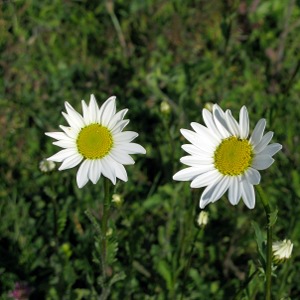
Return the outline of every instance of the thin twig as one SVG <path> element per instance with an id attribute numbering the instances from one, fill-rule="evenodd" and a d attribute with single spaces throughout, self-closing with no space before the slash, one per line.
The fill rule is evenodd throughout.
<path id="1" fill-rule="evenodd" d="M 123 49 L 125 58 L 126 56 L 127 58 L 129 54 L 128 49 L 124 35 L 118 19 L 114 11 L 114 5 L 113 0 L 107 0 L 106 3 L 106 7 L 108 12 L 110 16 L 115 29 L 116 30 L 119 41 Z"/>
<path id="2" fill-rule="evenodd" d="M 266 257 L 265 276 L 266 274 L 265 291 L 265 300 L 270 300 L 271 298 L 271 293 L 272 265 L 272 233 L 273 225 L 271 221 L 271 209 L 269 203 L 269 202 L 262 189 L 259 185 L 257 189 L 265 211 L 267 223 L 267 242 Z"/>

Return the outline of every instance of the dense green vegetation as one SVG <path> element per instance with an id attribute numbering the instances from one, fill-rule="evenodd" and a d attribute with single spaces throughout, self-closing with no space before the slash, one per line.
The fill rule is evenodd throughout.
<path id="1" fill-rule="evenodd" d="M 82 190 L 76 187 L 76 168 L 66 171 L 41 172 L 39 162 L 59 150 L 43 132 L 58 131 L 59 124 L 67 125 L 61 114 L 66 100 L 81 112 L 80 101 L 94 93 L 100 105 L 111 95 L 117 95 L 117 109 L 129 108 L 128 117 L 131 121 L 127 128 L 140 133 L 136 141 L 147 149 L 147 155 L 135 155 L 135 165 L 127 167 L 129 182 L 118 182 L 113 191 L 124 199 L 120 205 L 112 204 L 109 226 L 109 279 L 119 280 L 111 286 L 110 299 L 231 299 L 259 264 L 253 220 L 264 231 L 265 221 L 264 210 L 258 196 L 255 210 L 248 210 L 242 202 L 236 207 L 231 206 L 225 196 L 205 209 L 209 214 L 209 223 L 201 230 L 196 221 L 200 211 L 199 200 L 202 190 L 190 189 L 189 184 L 172 181 L 173 174 L 184 167 L 178 160 L 184 153 L 180 147 L 185 141 L 178 129 L 190 127 L 190 121 L 203 122 L 201 111 L 210 101 L 231 110 L 236 118 L 241 105 L 247 105 L 252 128 L 259 119 L 267 118 L 267 130 L 274 131 L 274 141 L 283 144 L 283 150 L 275 156 L 276 162 L 262 174 L 261 185 L 278 217 L 274 230 L 274 240 L 291 239 L 294 244 L 293 258 L 274 270 L 273 285 L 274 299 L 298 299 L 300 291 L 298 274 L 300 270 L 299 246 L 300 150 L 300 76 L 300 2 L 295 0 L 188 0 L 109 0 L 105 1 L 83 0 L 22 0 L 18 1 L 2 0 L 0 4 L 0 73 L 0 299 L 10 299 L 8 295 L 19 281 L 31 288 L 31 299 L 96 299 L 101 293 L 99 258 L 100 245 L 95 228 L 86 215 L 86 210 L 100 223 L 103 207 L 103 179 L 96 185 L 89 183 Z M 252 280 L 239 299 L 262 299 L 264 278 L 261 274 Z M 161 111 L 162 102 L 170 105 L 170 112 Z"/>

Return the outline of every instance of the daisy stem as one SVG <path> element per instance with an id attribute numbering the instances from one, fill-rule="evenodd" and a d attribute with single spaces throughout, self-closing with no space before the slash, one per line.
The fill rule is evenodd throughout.
<path id="1" fill-rule="evenodd" d="M 163 115 L 162 120 L 163 124 L 167 133 L 168 142 L 170 149 L 170 161 L 173 162 L 174 160 L 174 148 L 175 150 L 174 143 L 174 139 L 172 137 L 170 129 L 170 125 L 168 121 Z M 172 164 L 172 168 L 171 172 L 173 172 L 170 174 L 174 174 L 174 164 Z"/>
<path id="2" fill-rule="evenodd" d="M 101 225 L 102 237 L 101 259 L 102 265 L 102 273 L 104 284 L 106 280 L 106 267 L 107 247 L 107 238 L 106 234 L 107 232 L 108 216 L 110 204 L 110 191 L 109 180 L 105 178 L 104 181 L 104 197 L 103 212 Z"/>
<path id="3" fill-rule="evenodd" d="M 197 231 L 194 237 L 191 249 L 189 255 L 188 261 L 184 270 L 183 285 L 182 291 L 181 295 L 180 300 L 184 299 L 184 289 L 186 285 L 186 281 L 188 272 L 190 268 L 192 262 L 192 258 L 194 250 L 199 233 L 201 232 L 201 235 L 203 235 L 203 226 L 201 229 L 197 230 Z"/>
<path id="4" fill-rule="evenodd" d="M 271 210 L 268 199 L 260 186 L 258 186 L 258 192 L 262 201 L 265 210 L 267 222 L 267 241 L 266 258 L 265 275 L 266 273 L 265 292 L 265 300 L 270 300 L 271 298 L 271 289 L 272 257 L 272 233 L 273 225 L 271 221 Z"/>
<path id="5" fill-rule="evenodd" d="M 57 218 L 58 212 L 58 207 L 56 199 L 56 197 L 52 197 L 53 208 L 54 220 L 54 230 L 55 246 L 56 250 L 58 250 L 58 222 L 57 224 L 58 216 Z"/>
<path id="6" fill-rule="evenodd" d="M 240 289 L 236 294 L 233 299 L 234 300 L 242 299 L 241 298 L 243 292 L 247 287 L 251 281 L 255 278 L 258 273 L 259 275 L 259 269 L 255 270 L 257 271 L 254 271 L 242 285 Z"/>

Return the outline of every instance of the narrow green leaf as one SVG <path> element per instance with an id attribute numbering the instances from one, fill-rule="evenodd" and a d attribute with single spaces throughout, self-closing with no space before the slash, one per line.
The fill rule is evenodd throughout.
<path id="1" fill-rule="evenodd" d="M 274 210 L 276 211 L 270 213 L 269 226 L 273 226 L 276 222 L 277 220 L 278 210 Z"/>
<path id="2" fill-rule="evenodd" d="M 251 224 L 253 228 L 254 228 L 256 241 L 258 248 L 259 255 L 261 259 L 261 263 L 265 266 L 266 260 L 264 249 L 265 238 L 258 224 L 254 221 L 252 221 Z"/>

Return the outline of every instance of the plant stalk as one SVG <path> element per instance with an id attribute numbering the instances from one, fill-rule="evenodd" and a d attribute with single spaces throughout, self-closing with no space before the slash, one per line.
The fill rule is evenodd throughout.
<path id="1" fill-rule="evenodd" d="M 102 275 L 105 282 L 106 279 L 106 269 L 107 243 L 107 238 L 106 234 L 107 232 L 108 218 L 110 203 L 110 197 L 109 180 L 105 178 L 104 183 L 104 197 L 103 212 L 101 224 L 102 238 L 101 258 L 102 264 Z"/>
<path id="2" fill-rule="evenodd" d="M 110 292 L 110 288 L 107 284 L 107 276 L 106 272 L 107 266 L 107 231 L 109 214 L 110 204 L 110 184 L 109 180 L 105 178 L 104 181 L 104 196 L 103 211 L 101 225 L 102 240 L 101 255 L 102 277 L 102 291 L 99 299 L 102 300 L 106 300 L 108 297 Z"/>
<path id="3" fill-rule="evenodd" d="M 258 269 L 254 271 L 249 277 L 242 285 L 240 289 L 236 294 L 233 299 L 234 300 L 242 299 L 241 298 L 242 292 L 246 289 L 248 285 L 256 276 L 259 272 L 259 269 Z"/>
<path id="4" fill-rule="evenodd" d="M 183 287 L 181 295 L 180 300 L 182 300 L 184 296 L 184 289 L 186 284 L 187 276 L 189 270 L 191 265 L 192 259 L 193 254 L 196 243 L 196 242 L 197 241 L 200 231 L 202 236 L 203 232 L 203 227 L 199 229 L 198 229 L 194 237 L 191 249 L 190 251 L 188 260 L 186 266 L 184 270 Z"/>
<path id="5" fill-rule="evenodd" d="M 266 216 L 267 224 L 267 241 L 266 258 L 265 275 L 266 273 L 265 292 L 265 300 L 271 300 L 271 291 L 272 261 L 272 241 L 273 229 L 273 225 L 271 221 L 271 210 L 268 199 L 266 197 L 261 187 L 259 185 L 258 187 L 258 191 L 264 207 Z"/>

